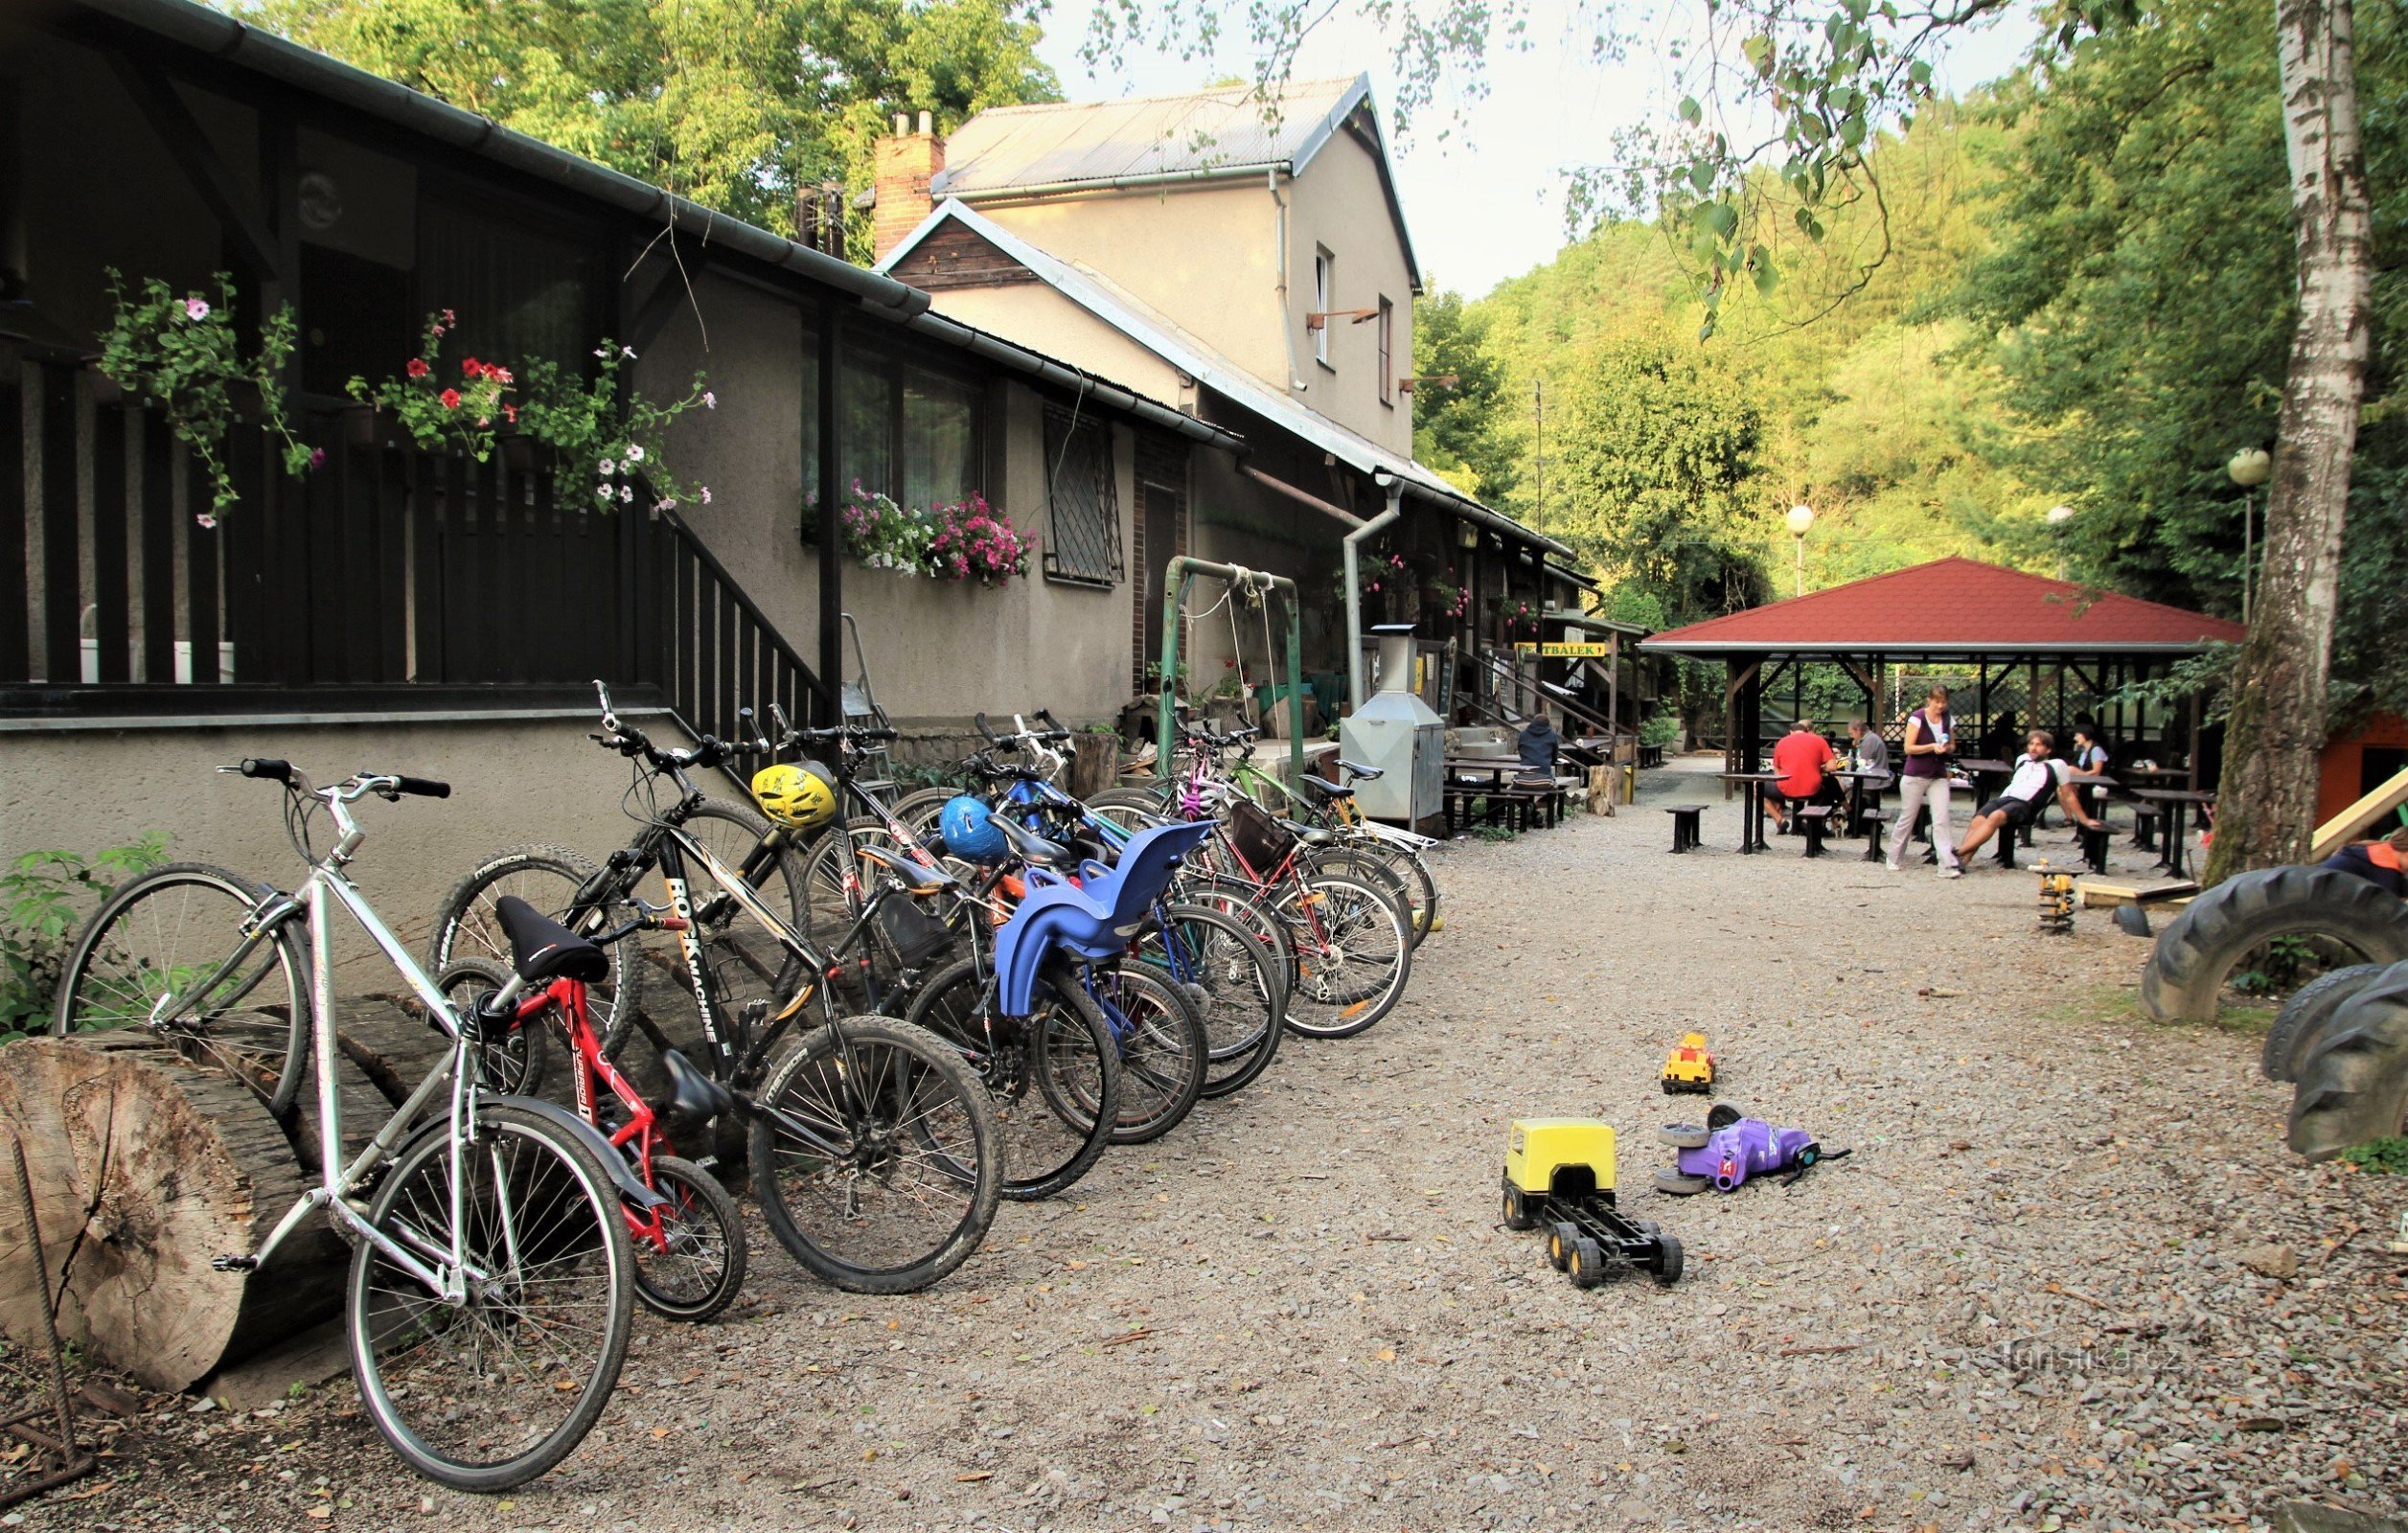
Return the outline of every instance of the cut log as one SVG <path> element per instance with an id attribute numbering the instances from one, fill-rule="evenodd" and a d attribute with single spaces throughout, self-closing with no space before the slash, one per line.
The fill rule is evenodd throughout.
<path id="1" fill-rule="evenodd" d="M 108 1033 L 73 1038 L 22 1040 L 0 1049 L 0 1121 L 25 1143 L 45 1259 L 58 1298 L 59 1332 L 152 1388 L 180 1390 L 220 1365 L 313 1325 L 339 1308 L 348 1247 L 319 1220 L 296 1233 L 266 1266 L 252 1273 L 214 1271 L 212 1258 L 254 1251 L 307 1185 L 288 1136 L 247 1088 L 223 1074 L 197 1068 L 137 1034 Z M 30 1247 L 13 1199 L 0 1199 L 0 1327 L 22 1341 L 38 1326 Z"/>

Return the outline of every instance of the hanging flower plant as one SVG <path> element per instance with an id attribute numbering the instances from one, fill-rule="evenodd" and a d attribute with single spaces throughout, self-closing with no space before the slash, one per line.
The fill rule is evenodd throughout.
<path id="1" fill-rule="evenodd" d="M 841 512 L 843 539 L 848 552 L 864 566 L 916 577 L 931 573 L 929 555 L 937 530 L 929 520 L 903 507 L 882 492 L 866 491 L 855 480 L 849 500 Z"/>
<path id="2" fill-rule="evenodd" d="M 939 507 L 931 514 L 937 528 L 929 548 L 931 571 L 937 578 L 957 581 L 973 579 L 989 587 L 1001 586 L 1017 576 L 1023 576 L 1038 540 L 1015 528 L 1004 515 L 992 510 L 982 496 L 975 494 L 958 504 Z"/>
<path id="3" fill-rule="evenodd" d="M 1447 578 L 1432 580 L 1429 587 L 1437 615 L 1460 620 L 1468 610 L 1471 598 L 1469 588 L 1453 583 L 1452 578 L 1456 573 L 1451 567 L 1447 572 Z"/>
<path id="4" fill-rule="evenodd" d="M 1535 638 L 1541 625 L 1542 613 L 1540 608 L 1529 601 L 1517 599 L 1504 604 L 1502 611 L 1505 631 L 1509 637 L 1525 633 Z"/>
<path id="5" fill-rule="evenodd" d="M 173 435 L 185 444 L 211 478 L 212 508 L 195 515 L 200 526 L 210 527 L 240 499 L 218 448 L 239 419 L 230 388 L 248 383 L 260 396 L 260 425 L 279 438 L 284 469 L 296 478 L 323 460 L 323 455 L 296 439 L 290 427 L 278 377 L 293 350 L 296 321 L 288 305 L 262 322 L 259 351 L 247 359 L 242 356 L 233 320 L 235 289 L 228 273 L 216 274 L 219 301 L 214 305 L 196 294 L 174 294 L 161 279 L 147 279 L 138 296 L 127 297 L 120 271 L 106 268 L 113 308 L 111 323 L 101 334 L 100 371 L 127 391 L 156 401 Z"/>
<path id="6" fill-rule="evenodd" d="M 481 463 L 491 458 L 498 422 L 515 420 L 516 408 L 505 397 L 516 381 L 509 369 L 472 356 L 462 359 L 455 377 L 447 376 L 440 360 L 441 340 L 457 323 L 452 309 L 428 316 L 418 355 L 406 360 L 401 377 L 387 378 L 372 388 L 362 377 L 352 378 L 346 390 L 354 399 L 393 413 L 420 447 L 430 451 L 455 447 Z"/>
<path id="7" fill-rule="evenodd" d="M 592 354 L 601 363 L 589 380 L 546 359 L 532 360 L 526 365 L 525 396 L 514 418 L 520 434 L 551 447 L 559 457 L 559 489 L 563 501 L 585 494 L 601 503 L 631 504 L 637 493 L 633 481 L 640 478 L 649 486 L 656 509 L 672 509 L 687 501 L 710 504 L 709 487 L 688 484 L 673 470 L 665 451 L 668 427 L 691 408 L 716 409 L 717 397 L 698 371 L 685 397 L 664 404 L 618 382 L 622 363 L 637 359 L 634 350 L 605 338 Z"/>

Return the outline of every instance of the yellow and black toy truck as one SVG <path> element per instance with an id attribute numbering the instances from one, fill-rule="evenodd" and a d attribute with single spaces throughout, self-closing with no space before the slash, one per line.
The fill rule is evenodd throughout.
<path id="1" fill-rule="evenodd" d="M 1677 1282 L 1683 1270 L 1683 1245 L 1652 1221 L 1625 1219 L 1616 1207 L 1616 1138 L 1613 1127 L 1596 1120 L 1549 1118 L 1513 1121 L 1502 1181 L 1503 1224 L 1517 1232 L 1546 1226 L 1549 1262 L 1583 1289 L 1597 1286 L 1617 1265 L 1649 1271 L 1663 1286 Z"/>

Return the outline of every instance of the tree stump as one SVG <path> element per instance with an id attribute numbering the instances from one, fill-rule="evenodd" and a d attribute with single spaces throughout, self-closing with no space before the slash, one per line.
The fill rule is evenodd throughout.
<path id="1" fill-rule="evenodd" d="M 1073 797 L 1085 799 L 1115 785 L 1119 761 L 1119 744 L 1116 736 L 1095 733 L 1081 733 L 1074 743 L 1068 772 L 1068 790 Z"/>
<path id="2" fill-rule="evenodd" d="M 266 1266 L 252 1273 L 212 1271 L 213 1257 L 252 1252 L 304 1191 L 305 1179 L 287 1133 L 246 1087 L 223 1074 L 195 1067 L 139 1033 L 105 1033 L 76 1038 L 22 1040 L 0 1049 L 0 1122 L 20 1135 L 26 1150 L 45 1259 L 57 1293 L 59 1332 L 153 1388 L 180 1391 L 217 1367 L 316 1323 L 338 1309 L 348 1247 L 321 1220 L 296 1233 Z M 31 1250 L 11 1200 L 0 1200 L 0 1326 L 21 1340 L 38 1334 Z"/>

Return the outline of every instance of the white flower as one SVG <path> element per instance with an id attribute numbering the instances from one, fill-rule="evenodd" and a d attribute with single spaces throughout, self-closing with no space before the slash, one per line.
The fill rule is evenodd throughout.
<path id="1" fill-rule="evenodd" d="M 621 351 L 622 356 L 628 359 L 635 359 L 637 355 L 636 352 L 631 347 L 622 346 Z"/>
<path id="2" fill-rule="evenodd" d="M 597 487 L 597 495 L 599 500 L 608 503 L 612 497 L 612 488 L 606 484 Z"/>
<path id="3" fill-rule="evenodd" d="M 701 398 L 706 408 L 716 409 L 716 400 L 715 394 L 709 391 L 705 391 Z"/>
<path id="4" fill-rule="evenodd" d="M 622 503 L 631 503 L 634 497 L 633 486 L 622 486 L 619 497 Z"/>
<path id="5" fill-rule="evenodd" d="M 205 529 L 214 530 L 218 525 L 218 519 L 214 515 L 206 514 L 200 514 L 195 516 L 196 524 Z"/>
<path id="6" fill-rule="evenodd" d="M 625 461 L 631 464 L 639 463 L 643 461 L 646 455 L 643 447 L 639 445 L 631 444 L 625 450 Z"/>
<path id="7" fill-rule="evenodd" d="M 699 498 L 702 504 L 710 504 L 712 500 L 712 492 L 706 485 L 699 490 Z"/>
<path id="8" fill-rule="evenodd" d="M 197 321 L 207 318 L 211 310 L 210 304 L 195 296 L 187 299 L 184 306 L 187 317 L 192 320 Z"/>
<path id="9" fill-rule="evenodd" d="M 607 476 L 616 473 L 617 466 L 613 460 L 606 458 L 600 461 L 597 467 L 600 474 Z"/>
<path id="10" fill-rule="evenodd" d="M 608 353 L 606 349 L 598 348 L 591 355 L 598 358 L 608 358 Z"/>

